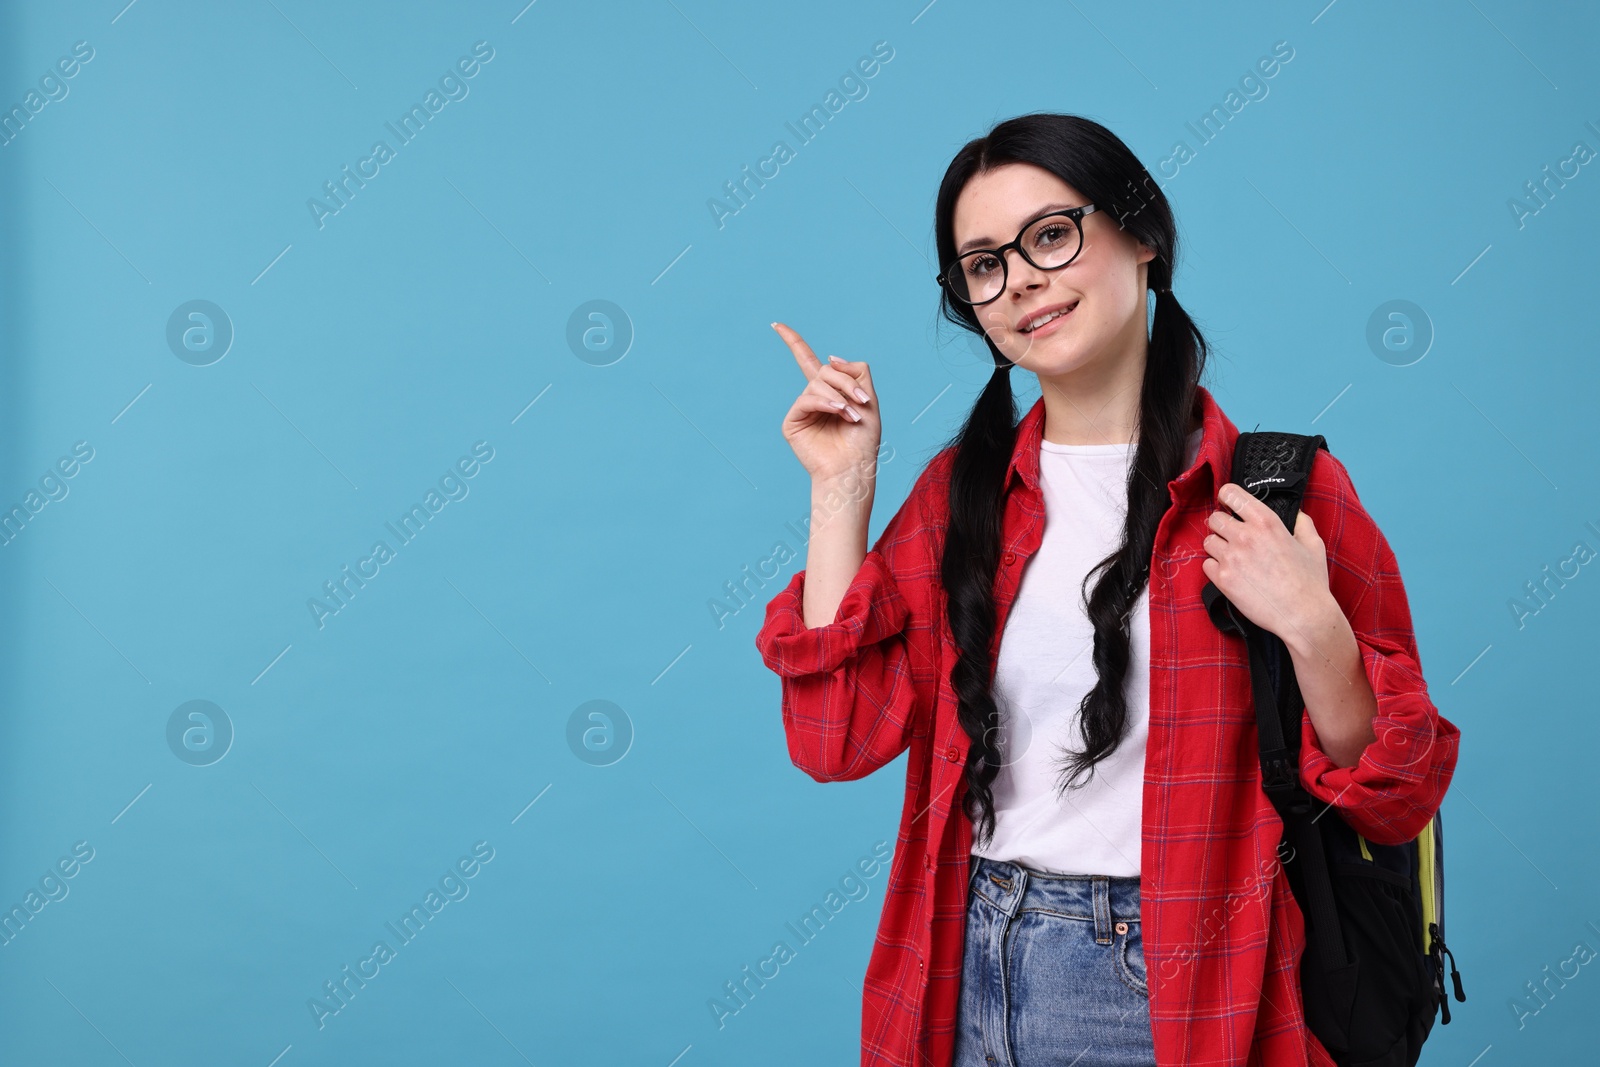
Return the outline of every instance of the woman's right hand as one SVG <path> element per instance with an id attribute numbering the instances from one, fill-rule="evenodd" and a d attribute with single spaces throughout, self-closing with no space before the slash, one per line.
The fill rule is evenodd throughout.
<path id="1" fill-rule="evenodd" d="M 852 362 L 832 357 L 825 365 L 799 335 L 781 322 L 772 325 L 787 345 L 808 381 L 782 422 L 782 433 L 815 484 L 854 474 L 875 480 L 877 454 L 881 437 L 881 422 L 868 364 L 863 361 Z"/>

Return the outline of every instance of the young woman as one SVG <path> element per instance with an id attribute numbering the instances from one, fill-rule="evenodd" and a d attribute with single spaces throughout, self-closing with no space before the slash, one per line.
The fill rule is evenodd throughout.
<path id="1" fill-rule="evenodd" d="M 1178 241 L 1170 204 L 1132 152 L 1103 126 L 1075 116 L 1036 114 L 1007 120 L 957 153 L 938 192 L 935 223 L 944 316 L 985 338 L 996 369 L 957 436 L 930 461 L 872 549 L 866 547 L 882 418 L 867 361 L 820 360 L 794 331 L 774 323 L 808 380 L 783 422 L 783 434 L 812 478 L 813 518 L 806 566 L 769 603 L 756 646 L 782 682 L 782 712 L 791 760 L 818 781 L 858 779 L 909 750 L 905 804 L 876 942 L 863 984 L 862 1064 L 926 1067 L 1333 1064 L 1304 1021 L 1297 967 L 1304 943 L 1302 918 L 1276 853 L 1282 822 L 1261 788 L 1248 664 L 1242 643 L 1213 626 L 1199 592 L 1211 580 L 1245 616 L 1285 640 L 1304 699 L 1300 783 L 1369 840 L 1393 845 L 1414 839 L 1438 810 L 1454 769 L 1459 734 L 1428 698 L 1396 558 L 1335 457 L 1318 450 L 1293 533 L 1262 502 L 1228 479 L 1237 429 L 1200 382 L 1207 345 L 1171 290 Z M 1010 376 L 1016 366 L 1038 377 L 1042 396 L 1018 423 Z"/>

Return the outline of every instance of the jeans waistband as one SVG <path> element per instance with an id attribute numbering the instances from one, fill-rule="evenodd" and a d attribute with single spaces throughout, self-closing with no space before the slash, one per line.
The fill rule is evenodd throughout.
<path id="1" fill-rule="evenodd" d="M 1138 923 L 1140 919 L 1140 877 L 1084 874 L 1060 874 L 1037 871 L 1015 863 L 973 855 L 971 859 L 970 890 L 1010 918 L 1024 909 L 1049 911 L 1062 917 L 1094 922 L 1097 940 L 1110 941 L 1114 923 Z"/>

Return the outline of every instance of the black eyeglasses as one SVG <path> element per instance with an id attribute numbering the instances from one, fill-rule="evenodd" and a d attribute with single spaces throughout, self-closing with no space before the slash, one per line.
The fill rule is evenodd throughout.
<path id="1" fill-rule="evenodd" d="M 1070 264 L 1082 250 L 1082 217 L 1097 210 L 1094 204 L 1090 204 L 1044 215 L 1028 223 L 1013 241 L 993 249 L 976 249 L 963 254 L 935 279 L 953 298 L 969 305 L 978 306 L 992 302 L 1004 292 L 1008 277 L 1007 251 L 1015 248 L 1028 263 L 1041 270 L 1058 270 Z"/>

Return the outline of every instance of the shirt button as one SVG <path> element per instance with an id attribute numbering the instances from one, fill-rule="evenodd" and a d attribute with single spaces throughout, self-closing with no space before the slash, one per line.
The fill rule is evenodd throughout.
<path id="1" fill-rule="evenodd" d="M 1017 559 L 1016 553 L 1012 551 L 1006 551 L 1003 556 L 1003 560 L 1006 565 L 1011 565 L 1015 563 Z"/>
<path id="2" fill-rule="evenodd" d="M 956 747 L 952 746 L 946 750 L 945 756 L 948 761 L 953 762 L 957 762 L 960 758 L 960 752 Z"/>
<path id="3" fill-rule="evenodd" d="M 925 867 L 929 870 L 933 870 L 936 865 L 934 857 L 930 855 L 925 857 Z"/>

